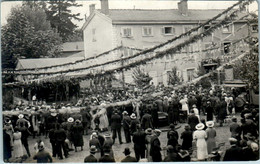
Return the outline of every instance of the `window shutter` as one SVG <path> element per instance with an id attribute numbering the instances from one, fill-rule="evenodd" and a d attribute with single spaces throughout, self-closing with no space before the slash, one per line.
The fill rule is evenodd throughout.
<path id="1" fill-rule="evenodd" d="M 165 34 L 165 30 L 163 26 L 161 29 L 161 34 Z"/>

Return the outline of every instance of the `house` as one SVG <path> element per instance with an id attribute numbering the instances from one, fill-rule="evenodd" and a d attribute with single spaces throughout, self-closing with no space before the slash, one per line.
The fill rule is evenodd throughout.
<path id="1" fill-rule="evenodd" d="M 188 4 L 187 0 L 181 0 L 178 4 L 178 9 L 160 10 L 126 9 L 109 9 L 109 5 L 108 0 L 101 0 L 101 10 L 96 10 L 93 4 L 89 6 L 90 14 L 82 28 L 83 32 L 84 48 L 85 57 L 95 56 L 103 52 L 108 51 L 120 45 L 141 49 L 147 49 L 165 42 L 174 37 L 186 32 L 220 13 L 225 10 L 194 10 L 188 9 Z M 230 46 L 239 39 L 247 37 L 249 34 L 249 28 L 247 25 L 245 20 L 241 19 L 227 25 L 215 31 L 212 35 L 181 50 L 181 52 L 174 55 L 170 54 L 162 59 L 157 59 L 146 64 L 143 69 L 153 77 L 153 83 L 156 85 L 161 82 L 168 86 L 168 74 L 173 67 L 177 67 L 177 74 L 185 81 L 190 81 L 195 78 L 198 67 L 204 62 L 204 67 L 206 69 L 210 70 L 215 68 L 218 63 L 211 63 L 205 62 L 212 59 L 220 58 L 230 53 L 231 49 Z M 131 71 L 125 72 L 126 80 L 127 81 L 131 82 Z M 209 52 L 203 50 L 207 49 L 213 47 L 219 47 L 217 51 Z M 241 18 L 248 13 L 244 11 L 238 14 L 237 18 Z M 257 34 L 257 27 L 253 26 L 251 32 Z M 201 32 L 210 28 L 210 25 L 198 30 Z M 213 24 L 218 22 L 225 17 L 222 17 L 216 20 Z M 179 42 L 183 40 L 180 38 Z"/>
<path id="2" fill-rule="evenodd" d="M 84 42 L 80 41 L 78 42 L 66 42 L 61 45 L 61 57 L 84 57 Z"/>

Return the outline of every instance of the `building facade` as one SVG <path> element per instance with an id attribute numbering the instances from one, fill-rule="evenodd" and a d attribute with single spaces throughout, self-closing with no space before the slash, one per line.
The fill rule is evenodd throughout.
<path id="1" fill-rule="evenodd" d="M 164 10 L 121 9 L 109 9 L 108 0 L 101 0 L 101 10 L 95 10 L 95 5 L 90 5 L 90 15 L 82 27 L 84 39 L 84 48 L 85 58 L 94 56 L 110 50 L 121 45 L 123 46 L 141 49 L 147 49 L 165 42 L 193 28 L 198 26 L 225 10 L 189 10 L 187 1 L 183 0 L 178 3 L 178 9 Z M 164 58 L 154 60 L 141 67 L 153 77 L 153 82 L 156 86 L 159 82 L 168 85 L 169 78 L 168 75 L 172 68 L 176 67 L 178 76 L 185 81 L 190 81 L 196 77 L 197 75 L 198 68 L 204 60 L 211 59 L 222 59 L 230 53 L 232 44 L 243 38 L 247 37 L 253 33 L 257 35 L 258 31 L 250 29 L 245 20 L 239 19 L 247 14 L 247 11 L 242 11 L 236 18 L 237 20 L 227 25 L 220 28 L 210 35 L 202 40 L 183 48 L 179 53 L 166 55 Z M 132 82 L 132 74 L 130 70 L 124 73 L 126 82 Z M 199 29 L 198 33 L 208 29 L 211 25 Z M 185 37 L 176 41 L 177 44 L 190 37 Z M 216 48 L 218 51 L 204 51 L 211 48 Z M 212 23 L 217 23 L 225 17 L 221 17 Z M 205 65 L 205 68 L 211 69 L 212 65 Z M 123 53 L 125 54 L 132 55 L 129 53 Z M 190 34 L 195 35 L 196 33 Z"/>

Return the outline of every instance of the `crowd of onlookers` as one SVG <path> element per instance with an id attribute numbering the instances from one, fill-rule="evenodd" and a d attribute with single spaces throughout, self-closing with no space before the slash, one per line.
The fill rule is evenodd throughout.
<path id="1" fill-rule="evenodd" d="M 29 136 L 35 137 L 42 136 L 48 137 L 52 147 L 52 152 L 48 153 L 45 149 L 44 142 L 40 139 L 35 145 L 35 152 L 33 158 L 39 162 L 52 162 L 52 157 L 56 157 L 60 159 L 69 158 L 69 152 L 73 150 L 78 151 L 79 146 L 82 151 L 84 144 L 83 136 L 89 134 L 91 135 L 88 143 L 90 150 L 90 155 L 85 158 L 83 162 L 115 162 L 113 151 L 113 146 L 118 138 L 119 144 L 123 144 L 123 140 L 127 143 L 133 143 L 133 147 L 135 156 L 131 156 L 131 151 L 127 147 L 124 151 L 125 157 L 122 162 L 128 162 L 147 161 L 152 162 L 169 161 L 191 161 L 195 157 L 196 160 L 206 160 L 210 157 L 216 157 L 215 160 L 234 161 L 242 161 L 255 160 L 259 159 L 258 139 L 259 135 L 259 113 L 258 109 L 251 108 L 246 99 L 244 107 L 236 107 L 234 102 L 238 94 L 235 90 L 226 91 L 222 88 L 211 88 L 207 90 L 193 86 L 193 87 L 167 92 L 162 96 L 158 96 L 129 94 L 126 99 L 131 99 L 131 102 L 120 106 L 110 106 L 108 102 L 113 102 L 113 99 L 109 100 L 101 97 L 88 97 L 74 104 L 53 104 L 49 107 L 45 102 L 35 103 L 31 106 L 22 105 L 16 108 L 15 112 L 21 113 L 5 115 L 3 120 L 4 153 L 4 158 L 7 162 L 10 158 L 19 158 L 24 157 L 23 148 L 25 148 L 27 156 L 31 157 L 31 150 L 29 150 L 28 141 Z M 230 121 L 230 136 L 229 140 L 231 147 L 227 149 L 222 158 L 218 153 L 218 147 L 216 139 L 217 133 L 215 127 L 225 125 L 224 123 Z M 163 112 L 168 114 L 168 124 L 170 128 L 167 134 L 167 149 L 163 150 L 160 139 L 159 120 L 158 112 Z M 179 123 L 185 123 L 183 132 L 179 135 L 177 130 Z M 80 109 L 76 112 L 66 112 L 73 109 L 76 105 Z M 167 151 L 167 156 L 162 156 L 162 151 Z M 238 117 L 238 112 L 241 114 L 241 118 Z M 122 138 L 123 131 L 125 138 Z"/>

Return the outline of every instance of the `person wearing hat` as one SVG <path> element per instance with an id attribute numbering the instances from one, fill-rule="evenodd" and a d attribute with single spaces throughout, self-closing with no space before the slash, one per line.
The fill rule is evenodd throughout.
<path id="1" fill-rule="evenodd" d="M 237 118 L 236 117 L 232 117 L 232 124 L 231 122 L 230 127 L 231 137 L 234 138 L 236 138 L 239 142 L 241 139 L 241 128 L 239 124 L 237 122 Z"/>
<path id="2" fill-rule="evenodd" d="M 189 150 L 192 146 L 192 139 L 193 141 L 192 133 L 193 133 L 190 129 L 190 127 L 187 123 L 184 128 L 185 129 L 184 133 L 183 131 L 180 138 L 184 141 L 182 141 L 182 149 L 185 150 Z"/>
<path id="3" fill-rule="evenodd" d="M 115 161 L 114 156 L 113 158 L 110 154 L 110 148 L 106 146 L 104 146 L 104 155 L 100 158 L 98 162 L 109 162 L 114 163 Z"/>
<path id="4" fill-rule="evenodd" d="M 113 134 L 112 136 L 114 144 L 115 142 L 116 137 L 117 139 L 117 135 L 118 133 L 119 143 L 122 144 L 121 129 L 121 116 L 119 115 L 117 110 L 115 110 L 114 113 L 111 118 L 111 129 Z"/>
<path id="5" fill-rule="evenodd" d="M 122 119 L 123 124 L 122 124 L 124 131 L 126 143 L 130 143 L 131 142 L 131 138 L 130 129 L 131 120 L 130 116 L 129 116 L 127 111 L 125 111 L 121 114 L 123 114 L 123 121 Z"/>
<path id="6" fill-rule="evenodd" d="M 207 145 L 206 141 L 207 135 L 205 131 L 203 129 L 205 125 L 203 123 L 199 123 L 194 127 L 198 130 L 194 131 L 193 136 L 193 140 L 197 141 L 196 142 L 197 152 L 197 159 L 202 161 L 206 159 L 207 159 L 208 153 L 207 149 Z"/>
<path id="7" fill-rule="evenodd" d="M 145 155 L 146 159 L 150 162 L 152 162 L 152 158 L 150 154 L 151 143 L 151 139 L 153 135 L 153 130 L 150 128 L 149 128 L 145 130 L 145 134 L 146 134 L 145 138 L 146 144 L 146 150 Z"/>
<path id="8" fill-rule="evenodd" d="M 153 122 L 153 128 L 158 128 L 159 124 L 158 111 L 160 111 L 159 104 L 155 102 L 154 102 L 151 108 L 151 114 Z"/>
<path id="9" fill-rule="evenodd" d="M 73 143 L 75 148 L 75 152 L 77 152 L 77 147 L 81 147 L 81 152 L 83 149 L 84 142 L 83 137 L 83 133 L 84 129 L 82 125 L 80 120 L 78 119 L 77 119 L 71 129 L 72 133 Z"/>
<path id="10" fill-rule="evenodd" d="M 169 145 L 167 147 L 167 155 L 164 159 L 163 162 L 174 162 L 178 161 L 178 156 L 176 152 L 175 153 L 175 148 L 173 146 Z"/>
<path id="11" fill-rule="evenodd" d="M 89 147 L 94 146 L 95 146 L 96 150 L 95 156 L 97 160 L 98 159 L 101 157 L 101 150 L 100 152 L 101 148 L 101 145 L 98 139 L 98 136 L 96 132 L 93 132 L 90 138 L 89 143 Z"/>
<path id="12" fill-rule="evenodd" d="M 14 131 L 11 119 L 10 118 L 6 118 L 5 120 L 5 124 L 4 125 L 3 130 L 5 130 L 5 131 L 10 137 L 11 138 L 10 143 L 11 147 L 13 144 L 13 133 Z"/>
<path id="13" fill-rule="evenodd" d="M 221 97 L 220 104 L 218 112 L 218 118 L 220 125 L 220 127 L 222 127 L 224 122 L 224 118 L 225 119 L 227 115 L 227 110 L 228 112 L 227 107 L 227 102 L 226 102 L 224 97 Z"/>
<path id="14" fill-rule="evenodd" d="M 146 145 L 145 138 L 146 134 L 145 133 L 142 129 L 140 124 L 138 124 L 137 127 L 137 131 L 133 133 L 133 138 L 134 148 L 135 156 L 137 160 L 138 162 L 140 158 L 145 158 L 145 153 Z"/>
<path id="15" fill-rule="evenodd" d="M 52 163 L 52 158 L 49 152 L 45 151 L 44 146 L 44 144 L 39 144 L 38 147 L 39 152 L 36 153 L 33 158 L 35 160 L 37 160 L 37 163 Z"/>
<path id="16" fill-rule="evenodd" d="M 214 122 L 212 121 L 208 121 L 206 122 L 207 130 L 206 128 L 207 138 L 207 149 L 209 154 L 214 150 L 212 149 L 216 148 L 216 139 L 215 141 L 216 134 L 216 130 L 212 127 L 214 127 Z"/>
<path id="17" fill-rule="evenodd" d="M 190 113 L 191 115 L 188 116 L 188 124 L 190 125 L 191 129 L 191 131 L 195 131 L 196 130 L 195 127 L 199 122 L 199 118 L 197 116 L 196 117 L 194 112 L 192 109 Z"/>
<path id="18" fill-rule="evenodd" d="M 141 121 L 141 125 L 144 130 L 148 128 L 153 128 L 152 123 L 152 117 L 148 112 L 148 110 L 145 110 L 144 115 L 142 117 Z"/>
<path id="19" fill-rule="evenodd" d="M 207 101 L 205 109 L 206 113 L 207 113 L 206 120 L 209 121 L 213 120 L 213 108 L 210 101 Z"/>
<path id="20" fill-rule="evenodd" d="M 170 124 L 172 123 L 177 124 L 179 120 L 179 101 L 177 97 L 175 95 L 172 99 L 172 101 L 170 101 L 168 113 L 168 123 Z"/>
<path id="21" fill-rule="evenodd" d="M 18 120 L 16 121 L 16 125 L 19 129 L 20 128 L 22 123 L 23 124 L 28 128 L 30 127 L 30 122 L 24 118 L 24 114 L 19 114 L 18 116 Z"/>
<path id="22" fill-rule="evenodd" d="M 152 138 L 151 139 L 151 143 L 150 154 L 152 157 L 153 162 L 160 162 L 162 161 L 161 150 L 161 144 L 159 138 L 159 137 L 161 133 L 162 132 L 158 129 L 155 129 L 154 132 L 154 134 Z"/>
<path id="23" fill-rule="evenodd" d="M 88 163 L 97 162 L 99 161 L 95 158 L 95 154 L 97 150 L 95 146 L 93 144 L 90 148 L 90 155 L 86 157 L 85 156 L 84 163 Z"/>
<path id="24" fill-rule="evenodd" d="M 67 137 L 66 135 L 66 131 L 62 128 L 60 124 L 57 123 L 56 125 L 56 129 L 54 131 L 54 136 L 56 140 L 55 139 L 56 143 L 55 141 L 56 145 L 56 148 L 57 154 L 59 158 L 60 159 L 62 160 L 63 159 L 63 155 L 64 154 L 65 157 L 67 158 L 68 156 L 68 150 L 66 146 L 65 145 L 65 141 Z M 63 154 L 61 153 L 63 149 L 63 153 Z"/>
<path id="25" fill-rule="evenodd" d="M 248 133 L 251 133 L 254 137 L 258 137 L 258 134 L 257 129 L 258 129 L 256 124 L 252 119 L 252 114 L 250 113 L 251 114 L 246 114 L 245 117 L 244 131 L 245 129 L 244 133 L 243 131 L 244 135 Z"/>
<path id="26" fill-rule="evenodd" d="M 107 147 L 105 148 L 110 150 L 110 156 L 113 157 L 114 157 L 114 153 L 112 147 L 114 143 L 113 144 L 113 139 L 111 138 L 111 134 L 110 133 L 106 133 L 105 135 L 105 139 L 102 145 L 102 142 L 101 145 L 102 148 Z M 105 153 L 102 154 L 101 152 L 101 156 L 105 155 L 103 154 Z"/>
<path id="27" fill-rule="evenodd" d="M 237 144 L 237 139 L 233 138 L 229 138 L 229 142 L 231 146 L 230 148 L 226 150 L 223 160 L 224 161 L 241 161 L 243 158 L 243 153 L 242 148 L 238 147 Z"/>
<path id="28" fill-rule="evenodd" d="M 127 148 L 129 147 L 125 148 L 124 152 L 122 153 L 124 153 L 126 157 L 122 160 L 120 161 L 123 162 L 137 162 L 136 158 L 131 156 L 130 157 L 131 152 L 129 148 Z"/>
<path id="29" fill-rule="evenodd" d="M 3 130 L 3 152 L 4 162 L 9 162 L 9 160 L 12 156 L 12 150 L 11 139 L 10 135 L 6 132 L 8 130 L 4 129 Z"/>
<path id="30" fill-rule="evenodd" d="M 135 113 L 132 113 L 130 116 L 131 120 L 130 125 L 130 132 L 132 136 L 133 134 L 133 133 L 137 131 L 137 125 L 141 123 L 140 122 L 137 118 L 136 120 L 136 116 Z"/>

